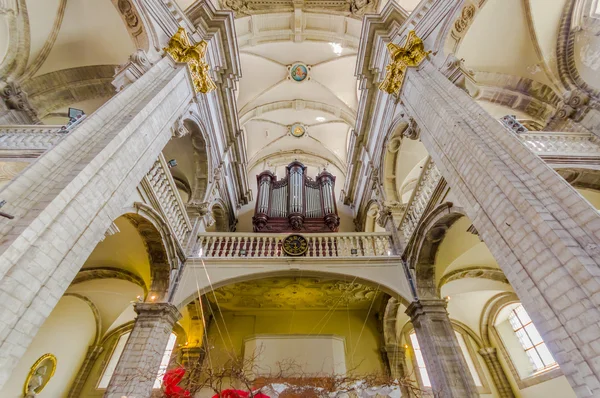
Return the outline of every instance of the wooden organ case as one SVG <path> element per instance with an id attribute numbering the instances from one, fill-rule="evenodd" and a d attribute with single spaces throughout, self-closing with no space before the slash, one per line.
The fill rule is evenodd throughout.
<path id="1" fill-rule="evenodd" d="M 294 231 L 317 232 L 337 232 L 339 228 L 339 220 L 335 198 L 335 176 L 325 170 L 317 175 L 315 181 L 306 175 L 306 166 L 296 161 L 289 164 L 286 168 L 286 177 L 280 180 L 270 171 L 265 171 L 256 176 L 258 189 L 255 213 L 253 217 L 253 226 L 254 232 L 290 232 Z"/>

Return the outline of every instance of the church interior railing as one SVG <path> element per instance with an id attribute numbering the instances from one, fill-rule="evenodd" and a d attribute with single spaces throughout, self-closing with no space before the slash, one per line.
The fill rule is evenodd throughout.
<path id="1" fill-rule="evenodd" d="M 283 241 L 289 235 L 285 234 L 228 233 L 202 233 L 198 235 L 197 257 L 218 258 L 272 258 L 287 257 L 283 250 Z M 331 258 L 346 257 L 386 257 L 394 255 L 391 239 L 391 233 L 381 232 L 377 233 L 351 233 L 301 234 L 307 240 L 308 248 L 304 256 L 312 258 L 325 257 Z"/>

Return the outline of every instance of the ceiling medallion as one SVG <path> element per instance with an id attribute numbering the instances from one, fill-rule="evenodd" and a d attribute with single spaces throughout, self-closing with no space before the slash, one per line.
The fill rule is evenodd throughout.
<path id="1" fill-rule="evenodd" d="M 289 127 L 289 131 L 290 135 L 295 136 L 293 137 L 299 138 L 305 135 L 306 133 L 306 126 L 300 123 L 294 123 Z"/>
<path id="2" fill-rule="evenodd" d="M 308 249 L 308 241 L 301 235 L 297 234 L 293 234 L 287 236 L 282 243 L 282 248 L 285 254 L 289 256 L 300 256 L 306 253 Z"/>
<path id="3" fill-rule="evenodd" d="M 300 62 L 296 62 L 289 66 L 288 67 L 288 79 L 299 83 L 306 80 L 310 80 L 309 74 L 311 67 L 305 64 Z"/>

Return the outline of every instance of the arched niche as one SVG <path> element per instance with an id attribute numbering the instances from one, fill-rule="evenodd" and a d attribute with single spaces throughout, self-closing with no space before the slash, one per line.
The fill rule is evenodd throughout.
<path id="1" fill-rule="evenodd" d="M 80 298 L 73 296 L 64 296 L 59 301 L 37 333 L 16 367 L 4 387 L 0 392 L 0 396 L 8 398 L 17 398 L 23 396 L 23 387 L 28 374 L 33 364 L 43 355 L 49 353 L 54 355 L 57 359 L 57 364 L 55 373 L 42 392 L 42 396 L 55 397 L 67 396 L 72 383 L 86 355 L 89 346 L 93 345 L 97 329 L 95 316 L 88 303 Z"/>
<path id="2" fill-rule="evenodd" d="M 184 203 L 192 201 L 201 203 L 206 201 L 210 173 L 209 150 L 201 125 L 196 120 L 188 118 L 178 122 L 180 124 L 176 127 L 179 136 L 172 138 L 163 150 L 163 154 L 167 161 L 176 160 L 176 166 L 169 168 Z"/>

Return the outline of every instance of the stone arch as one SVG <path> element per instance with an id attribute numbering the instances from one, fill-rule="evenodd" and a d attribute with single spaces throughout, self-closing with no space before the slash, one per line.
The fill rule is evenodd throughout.
<path id="1" fill-rule="evenodd" d="M 484 279 L 501 282 L 509 285 L 509 281 L 500 269 L 487 266 L 477 266 L 475 267 L 462 268 L 450 272 L 442 276 L 442 277 L 437 285 L 437 296 L 440 297 L 441 289 L 444 285 L 452 281 L 467 278 L 471 278 Z"/>
<path id="2" fill-rule="evenodd" d="M 414 269 L 416 276 L 416 286 L 418 297 L 423 298 L 437 298 L 438 291 L 435 282 L 435 260 L 438 249 L 445 236 L 447 230 L 457 221 L 466 214 L 462 208 L 454 207 L 452 203 L 447 202 L 438 206 L 429 213 L 419 224 L 414 232 L 411 250 L 407 256 L 408 262 L 411 268 Z"/>
<path id="3" fill-rule="evenodd" d="M 226 232 L 230 231 L 230 222 L 228 214 L 226 210 L 225 204 L 220 200 L 219 200 L 211 206 L 211 213 L 213 218 L 215 222 L 215 226 L 216 232 Z"/>
<path id="4" fill-rule="evenodd" d="M 398 182 L 396 178 L 396 166 L 402 144 L 402 135 L 408 127 L 408 123 L 403 118 L 399 118 L 392 122 L 392 123 L 382 147 L 382 155 L 383 163 L 381 180 L 383 185 L 383 189 L 386 201 L 402 203 L 401 197 L 398 194 L 399 191 Z"/>
<path id="5" fill-rule="evenodd" d="M 191 182 L 191 192 L 190 201 L 201 203 L 207 201 L 208 187 L 211 171 L 209 158 L 210 148 L 209 141 L 206 136 L 205 138 L 203 124 L 197 119 L 195 115 L 191 114 L 190 116 L 183 120 L 183 127 L 190 133 L 192 142 L 194 163 L 195 168 L 194 173 L 194 178 Z"/>
<path id="6" fill-rule="evenodd" d="M 504 292 L 494 296 L 485 304 L 480 321 L 480 333 L 484 346 L 491 347 L 490 331 L 491 331 L 496 318 L 501 309 L 510 304 L 520 302 L 518 296 L 513 292 Z"/>
<path id="7" fill-rule="evenodd" d="M 102 322 L 100 313 L 96 305 L 87 297 L 83 295 L 76 293 L 64 293 L 63 297 L 67 296 L 74 297 L 82 301 L 88 305 L 94 317 L 96 326 L 95 336 L 93 346 L 98 345 L 102 338 L 101 332 L 102 330 Z"/>
<path id="8" fill-rule="evenodd" d="M 149 290 L 149 294 L 159 301 L 165 300 L 168 294 L 171 282 L 171 270 L 178 268 L 179 264 L 175 243 L 172 239 L 168 227 L 156 212 L 154 212 L 146 206 L 140 203 L 136 203 L 136 206 L 139 210 L 135 213 L 125 213 L 123 216 L 136 227 L 145 244 L 150 264 L 150 268 L 151 282 Z M 146 217 L 149 215 L 153 216 L 152 218 Z M 155 222 L 158 220 L 162 221 L 159 223 Z"/>
<path id="9" fill-rule="evenodd" d="M 80 270 L 70 285 L 74 285 L 95 279 L 118 279 L 131 282 L 141 287 L 144 291 L 144 296 L 147 296 L 148 292 L 148 287 L 141 277 L 129 271 L 123 269 L 110 267 L 96 267 L 92 268 L 87 268 Z"/>
<path id="10" fill-rule="evenodd" d="M 304 264 L 301 270 L 287 264 L 272 263 L 265 267 L 252 267 L 248 266 L 236 267 L 231 267 L 224 264 L 218 264 L 214 266 L 207 266 L 203 259 L 193 260 L 189 259 L 181 282 L 174 298 L 173 303 L 181 308 L 201 296 L 211 291 L 227 285 L 267 278 L 280 277 L 312 277 L 319 278 L 323 277 L 336 278 L 346 281 L 351 280 L 365 285 L 378 286 L 378 289 L 406 305 L 410 300 L 411 296 L 407 281 L 400 276 L 404 273 L 400 265 L 394 264 L 359 267 L 354 265 L 346 266 L 337 266 L 331 270 L 323 271 L 323 264 Z M 266 263 L 269 259 L 264 259 Z"/>
<path id="11" fill-rule="evenodd" d="M 379 205 L 376 200 L 370 200 L 367 204 L 365 208 L 366 210 L 364 214 L 364 218 L 360 225 L 362 225 L 361 231 L 368 232 L 375 232 L 378 219 L 379 215 Z"/>

